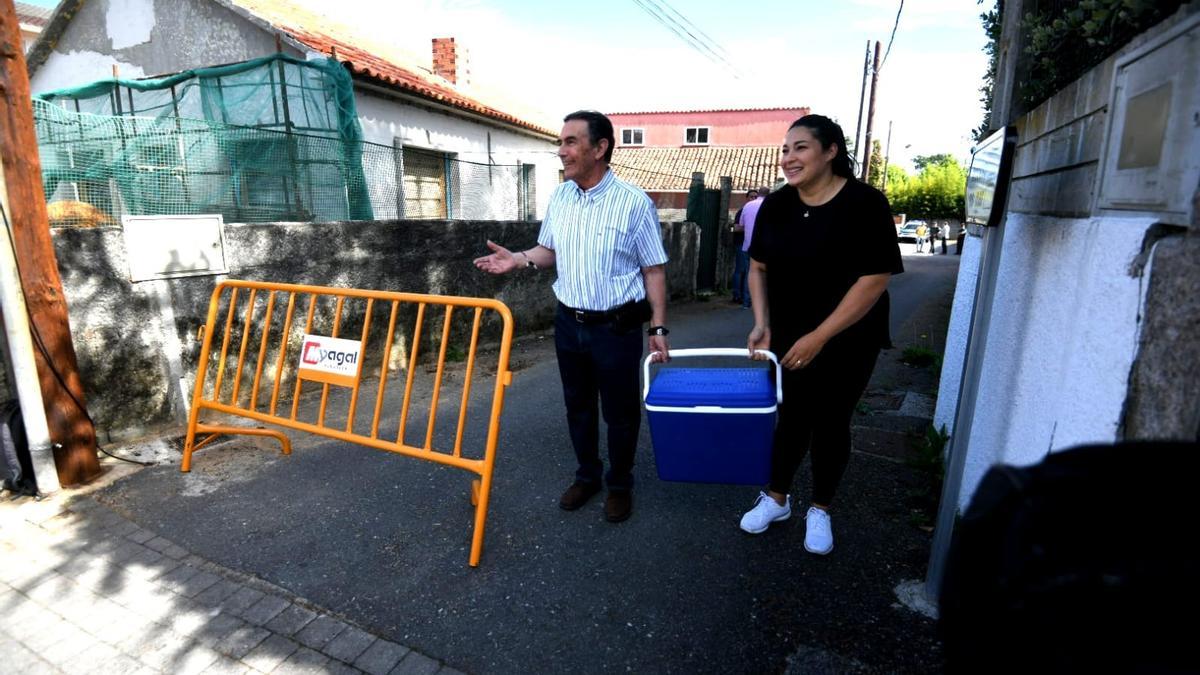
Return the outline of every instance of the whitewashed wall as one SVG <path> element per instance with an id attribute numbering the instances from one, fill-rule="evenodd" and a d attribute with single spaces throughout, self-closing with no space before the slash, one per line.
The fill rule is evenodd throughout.
<path id="1" fill-rule="evenodd" d="M 976 405 L 958 506 L 965 507 L 986 470 L 995 463 L 1026 465 L 1040 461 L 1047 453 L 1086 443 L 1112 443 L 1116 438 L 1140 330 L 1140 306 L 1144 298 L 1144 272 L 1130 273 L 1152 219 L 1136 218 L 1063 219 L 1010 213 L 1007 222 Z M 956 297 L 952 334 L 961 341 L 970 304 Z M 953 401 L 939 403 L 939 412 L 953 412 Z M 943 379 L 954 377 L 957 399 L 957 375 L 944 370 Z"/>
<path id="2" fill-rule="evenodd" d="M 488 134 L 491 134 L 491 162 L 499 165 L 534 164 L 536 215 L 538 219 L 543 217 L 551 193 L 559 183 L 558 174 L 561 164 L 557 157 L 557 148 L 553 142 L 510 131 L 374 95 L 356 89 L 358 111 L 365 141 L 390 146 L 398 137 L 404 145 L 457 154 L 457 159 L 482 164 L 488 164 Z M 464 218 L 487 218 L 486 214 L 462 213 Z M 514 199 L 513 195 L 496 195 L 497 200 Z"/>
<path id="3" fill-rule="evenodd" d="M 1200 96 L 1196 52 L 1200 39 L 1200 13 L 1193 2 L 1140 36 L 1032 110 L 1013 121 L 1018 138 L 1000 248 L 987 253 L 999 256 L 993 301 L 973 309 L 988 318 L 987 335 L 971 335 L 971 349 L 982 349 L 982 367 L 975 390 L 962 393 L 974 401 L 969 438 L 953 438 L 962 360 L 979 268 L 977 239 L 970 240 L 962 262 L 934 423 L 947 425 L 952 435 L 951 452 L 964 452 L 964 469 L 956 506 L 966 507 L 986 470 L 995 463 L 1026 465 L 1038 462 L 1049 453 L 1088 443 L 1110 443 L 1123 439 L 1133 369 L 1147 340 L 1168 342 L 1175 337 L 1144 334 L 1147 292 L 1156 261 L 1150 244 L 1160 237 L 1175 237 L 1196 223 L 1192 212 L 1200 169 L 1200 136 L 1194 119 Z M 1161 136 L 1155 136 L 1146 120 L 1124 115 L 1131 98 L 1154 90 L 1171 92 Z M 1151 164 L 1118 161 L 1130 147 L 1155 155 Z M 1193 269 L 1167 267 L 1163 283 L 1195 278 Z M 1181 380 L 1154 383 L 1164 391 L 1182 390 Z"/>
<path id="4" fill-rule="evenodd" d="M 961 381 L 965 359 L 965 353 L 970 327 L 971 315 L 978 279 L 981 260 L 981 239 L 969 235 L 964 238 L 951 314 L 943 356 L 943 362 L 933 423 L 936 429 L 953 429 Z"/>

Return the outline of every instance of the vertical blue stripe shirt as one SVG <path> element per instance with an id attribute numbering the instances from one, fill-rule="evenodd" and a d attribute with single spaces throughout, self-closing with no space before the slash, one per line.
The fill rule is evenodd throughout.
<path id="1" fill-rule="evenodd" d="M 538 244 L 554 251 L 557 276 L 553 289 L 558 300 L 570 308 L 603 311 L 646 297 L 641 268 L 667 263 L 668 259 L 663 246 L 660 224 L 654 204 L 640 188 L 620 180 L 609 169 L 597 185 L 584 191 L 572 180 L 559 185 L 552 195 L 538 237 Z"/>

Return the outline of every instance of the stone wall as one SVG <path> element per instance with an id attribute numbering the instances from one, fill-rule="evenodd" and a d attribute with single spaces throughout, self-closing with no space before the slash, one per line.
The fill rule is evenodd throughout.
<path id="1" fill-rule="evenodd" d="M 55 230 L 53 238 L 69 310 L 72 333 L 92 417 L 96 421 L 101 441 L 128 438 L 186 421 L 184 401 L 188 399 L 200 347 L 196 332 L 204 324 L 211 292 L 220 277 L 200 276 L 131 283 L 121 227 Z M 555 272 L 547 270 L 496 277 L 477 272 L 470 260 L 485 252 L 488 238 L 511 247 L 529 247 L 535 243 L 539 222 L 385 221 L 380 222 L 225 224 L 225 256 L 230 278 L 477 297 L 493 297 L 506 303 L 513 312 L 518 335 L 550 327 L 555 301 L 550 287 Z M 694 294 L 699 232 L 694 223 L 663 223 L 663 239 L 669 256 L 668 289 L 673 299 L 689 298 Z"/>

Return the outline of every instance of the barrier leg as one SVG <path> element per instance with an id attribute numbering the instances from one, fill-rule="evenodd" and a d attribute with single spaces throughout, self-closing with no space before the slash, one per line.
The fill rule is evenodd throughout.
<path id="1" fill-rule="evenodd" d="M 196 424 L 194 429 L 190 430 L 185 442 L 184 459 L 180 470 L 186 472 L 190 471 L 192 453 L 210 442 L 220 435 L 236 435 L 267 436 L 275 438 L 281 443 L 283 455 L 291 455 L 290 439 L 279 430 L 217 425 L 210 425 Z M 194 443 L 194 436 L 198 431 L 211 434 L 199 443 Z"/>
<path id="2" fill-rule="evenodd" d="M 198 410 L 196 410 L 193 402 L 193 409 L 190 414 L 185 440 L 182 460 L 181 465 L 181 472 L 190 472 L 192 455 L 196 448 L 194 445 L 198 422 Z"/>
<path id="3" fill-rule="evenodd" d="M 479 502 L 481 483 L 479 479 L 472 480 L 471 491 L 471 502 L 473 506 L 477 506 Z"/>
<path id="4" fill-rule="evenodd" d="M 473 487 L 472 491 L 473 501 L 476 507 L 475 521 L 472 544 L 469 560 L 469 566 L 478 567 L 481 556 L 491 483 L 491 474 L 484 474 L 481 479 L 473 481 Z M 474 486 L 479 486 L 477 493 Z"/>

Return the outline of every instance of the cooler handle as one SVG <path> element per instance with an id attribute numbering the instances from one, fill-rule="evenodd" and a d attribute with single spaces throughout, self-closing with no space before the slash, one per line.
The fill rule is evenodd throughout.
<path id="1" fill-rule="evenodd" d="M 669 352 L 672 358 L 695 356 L 741 356 L 749 358 L 747 348 L 690 348 L 688 349 L 673 349 Z M 782 404 L 782 378 L 781 367 L 777 357 L 771 351 L 759 349 L 756 353 L 764 355 L 775 364 L 776 374 L 776 395 L 777 403 Z M 645 358 L 643 366 L 643 402 L 648 397 L 650 385 L 649 367 L 655 352 L 653 352 Z"/>

